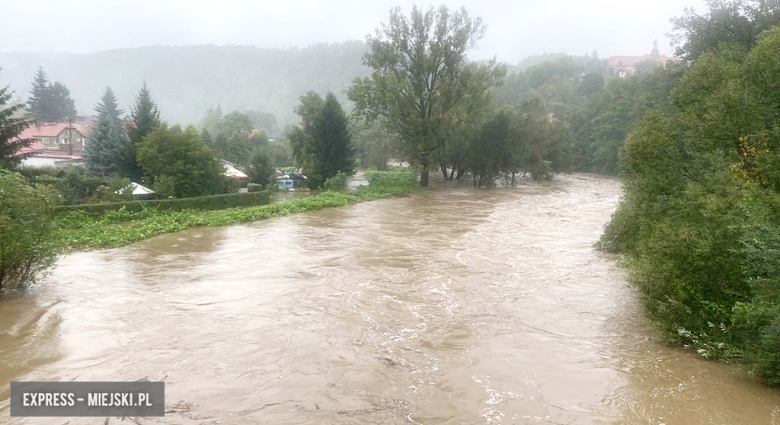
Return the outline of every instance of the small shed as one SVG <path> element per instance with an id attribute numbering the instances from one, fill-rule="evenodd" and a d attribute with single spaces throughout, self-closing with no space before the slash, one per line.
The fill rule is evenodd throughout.
<path id="1" fill-rule="evenodd" d="M 155 192 L 152 190 L 134 182 L 132 182 L 126 187 L 122 189 L 116 191 L 115 193 L 120 194 L 124 194 L 130 190 L 133 196 L 133 200 L 140 200 L 149 199 L 154 197 Z"/>

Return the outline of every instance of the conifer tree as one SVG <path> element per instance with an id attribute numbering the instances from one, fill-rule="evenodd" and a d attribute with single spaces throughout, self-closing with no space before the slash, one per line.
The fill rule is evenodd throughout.
<path id="1" fill-rule="evenodd" d="M 114 119 L 118 122 L 120 121 L 120 116 L 126 112 L 122 109 L 119 109 L 118 104 L 118 100 L 110 87 L 106 87 L 106 88 L 100 102 L 95 107 L 95 111 L 98 117 L 104 114 L 106 114 Z"/>
<path id="2" fill-rule="evenodd" d="M 128 177 L 136 181 L 142 177 L 143 171 L 137 161 L 137 144 L 141 142 L 152 130 L 161 126 L 160 116 L 158 108 L 156 104 L 152 99 L 149 91 L 145 82 L 136 98 L 135 105 L 131 108 L 130 117 L 127 130 L 128 137 L 124 143 L 123 156 L 120 167 L 120 173 L 124 176 Z"/>
<path id="3" fill-rule="evenodd" d="M 98 115 L 98 119 L 87 140 L 85 151 L 85 165 L 90 171 L 103 177 L 117 169 L 123 160 L 123 151 L 126 147 L 125 136 L 119 116 L 123 111 L 118 109 L 117 100 L 112 90 L 108 86 L 95 109 Z"/>
<path id="4" fill-rule="evenodd" d="M 348 127 L 347 117 L 336 97 L 329 92 L 325 100 L 323 108 L 316 118 L 312 130 L 312 136 L 309 140 L 309 144 L 306 148 L 307 152 L 313 160 L 313 169 L 310 176 L 310 184 L 315 187 L 319 187 L 328 179 L 341 172 L 347 175 L 354 174 L 354 161 L 355 153 Z"/>
<path id="5" fill-rule="evenodd" d="M 36 121 L 41 123 L 48 122 L 56 122 L 77 114 L 73 99 L 70 97 L 70 93 L 66 86 L 59 82 L 50 83 L 46 72 L 40 67 L 35 75 L 30 92 L 30 97 L 28 101 L 30 116 Z"/>
<path id="6" fill-rule="evenodd" d="M 46 122 L 51 114 L 49 102 L 49 81 L 46 73 L 40 66 L 35 75 L 30 92 L 30 97 L 28 101 L 28 110 L 32 119 L 39 122 Z"/>
<path id="7" fill-rule="evenodd" d="M 24 110 L 24 103 L 8 106 L 8 102 L 12 99 L 13 93 L 8 86 L 0 88 L 0 168 L 11 168 L 17 164 L 22 158 L 15 155 L 19 150 L 30 145 L 33 139 L 19 139 L 18 135 L 33 123 L 27 119 L 19 117 L 20 113 Z"/>

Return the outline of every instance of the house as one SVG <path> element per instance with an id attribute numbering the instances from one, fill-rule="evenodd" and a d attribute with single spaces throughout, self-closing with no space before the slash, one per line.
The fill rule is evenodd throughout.
<path id="1" fill-rule="evenodd" d="M 22 155 L 26 154 L 30 156 L 23 162 L 23 166 L 53 166 L 81 161 L 91 128 L 90 123 L 47 123 L 32 125 L 16 137 L 23 139 L 30 139 L 34 140 L 29 146 L 20 150 L 16 155 Z M 32 158 L 45 158 L 46 160 L 36 160 Z"/>

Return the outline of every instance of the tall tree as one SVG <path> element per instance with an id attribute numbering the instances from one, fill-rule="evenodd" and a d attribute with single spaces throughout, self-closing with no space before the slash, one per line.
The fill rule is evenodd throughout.
<path id="1" fill-rule="evenodd" d="M 309 172 L 309 184 L 313 187 L 319 187 L 328 179 L 341 172 L 347 175 L 354 175 L 354 160 L 355 152 L 349 131 L 347 118 L 339 102 L 332 93 L 328 93 L 322 110 L 318 115 L 313 124 L 312 135 L 306 148 L 306 152 L 312 159 L 312 168 Z"/>
<path id="2" fill-rule="evenodd" d="M 70 97 L 70 93 L 66 86 L 59 82 L 50 83 L 46 73 L 41 67 L 35 74 L 28 102 L 30 115 L 36 122 L 56 122 L 74 115 L 77 113 L 73 99 Z"/>
<path id="3" fill-rule="evenodd" d="M 144 173 L 152 183 L 154 190 L 163 196 L 189 197 L 206 195 L 218 193 L 220 189 L 220 175 L 223 171 L 222 166 L 215 159 L 212 151 L 198 135 L 197 130 L 192 126 L 180 132 L 175 133 L 164 127 L 160 127 L 153 130 L 138 144 L 138 162 L 142 165 Z"/>
<path id="4" fill-rule="evenodd" d="M 130 118 L 127 130 L 128 137 L 123 150 L 123 157 L 121 161 L 120 170 L 121 174 L 134 180 L 138 180 L 143 176 L 143 171 L 139 164 L 137 157 L 137 144 L 141 142 L 151 131 L 161 126 L 160 115 L 157 105 L 152 99 L 149 91 L 145 82 L 136 97 L 135 105 L 131 109 Z"/>
<path id="5" fill-rule="evenodd" d="M 74 100 L 70 97 L 70 93 L 67 87 L 63 84 L 59 82 L 55 82 L 50 86 L 49 91 L 51 110 L 51 115 L 49 121 L 56 122 L 77 115 Z"/>
<path id="6" fill-rule="evenodd" d="M 123 159 L 123 150 L 126 146 L 125 136 L 119 116 L 124 111 L 118 110 L 117 100 L 112 90 L 108 86 L 95 109 L 98 114 L 98 119 L 87 140 L 85 151 L 85 165 L 91 171 L 103 177 L 116 169 Z"/>
<path id="7" fill-rule="evenodd" d="M 463 8 L 453 13 L 443 4 L 437 9 L 432 7 L 424 13 L 415 5 L 410 17 L 403 16 L 400 8 L 393 8 L 387 25 L 383 24 L 376 34 L 366 39 L 371 51 L 364 56 L 364 64 L 375 70 L 370 77 L 355 80 L 348 92 L 349 99 L 356 103 L 356 113 L 370 119 L 383 116 L 388 131 L 398 134 L 409 157 L 422 169 L 420 183 L 427 187 L 429 171 L 443 145 L 474 107 L 483 104 L 489 89 L 500 84 L 506 72 L 506 66 L 497 64 L 494 60 L 487 63 L 470 65 L 466 55 L 484 35 L 486 27 L 479 18 L 472 19 Z"/>
<path id="8" fill-rule="evenodd" d="M 123 109 L 119 109 L 118 104 L 118 100 L 110 87 L 106 87 L 106 88 L 100 102 L 95 107 L 95 111 L 99 117 L 104 114 L 113 118 L 119 122 L 121 115 L 125 112 Z"/>
<path id="9" fill-rule="evenodd" d="M 290 141 L 293 158 L 299 166 L 304 166 L 307 161 L 306 152 L 306 147 L 310 142 L 312 135 L 314 123 L 324 107 L 324 101 L 320 95 L 312 91 L 310 91 L 300 97 L 300 104 L 294 108 L 295 113 L 301 117 L 301 126 L 293 126 L 288 133 L 288 138 Z"/>
<path id="10" fill-rule="evenodd" d="M 8 106 L 9 101 L 11 100 L 14 93 L 8 86 L 0 88 L 0 168 L 12 168 L 23 158 L 17 155 L 19 150 L 30 145 L 33 139 L 21 139 L 17 136 L 32 124 L 31 120 L 21 117 L 25 105 L 20 103 L 12 106 Z"/>
<path id="11" fill-rule="evenodd" d="M 235 132 L 250 132 L 253 128 L 253 120 L 247 115 L 237 111 L 233 111 L 224 116 L 219 123 L 217 127 L 218 132 L 229 136 L 230 135 Z"/>
<path id="12" fill-rule="evenodd" d="M 28 111 L 33 120 L 40 122 L 47 122 L 51 114 L 50 98 L 49 93 L 49 82 L 47 74 L 40 66 L 35 75 L 30 92 L 30 97 L 28 101 Z"/>
<path id="13" fill-rule="evenodd" d="M 223 116 L 222 111 L 220 105 L 217 105 L 216 108 L 210 106 L 200 123 L 200 126 L 203 131 L 207 131 L 211 135 L 217 135 L 218 131 L 218 127 L 221 121 Z"/>

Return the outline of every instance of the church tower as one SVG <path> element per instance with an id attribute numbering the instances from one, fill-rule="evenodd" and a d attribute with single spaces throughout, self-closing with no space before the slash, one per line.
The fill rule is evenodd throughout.
<path id="1" fill-rule="evenodd" d="M 654 42 L 652 50 L 650 55 L 651 55 L 652 58 L 657 59 L 661 56 L 660 55 L 658 47 L 657 38 L 656 38 Z"/>

